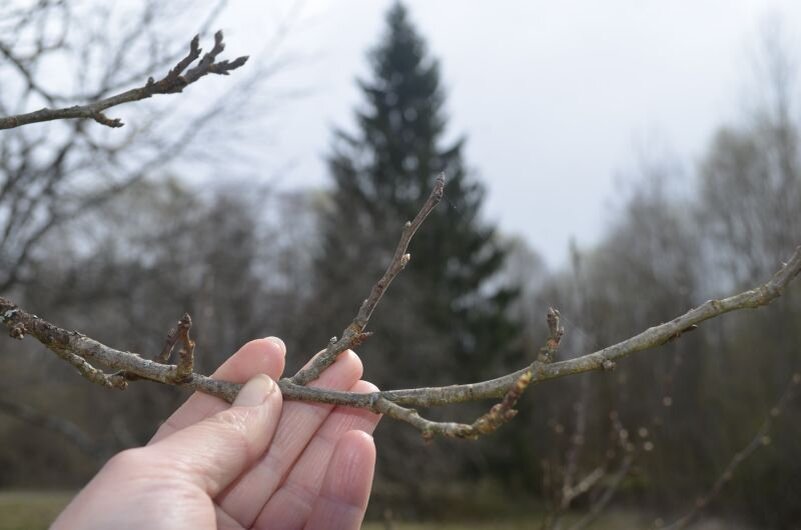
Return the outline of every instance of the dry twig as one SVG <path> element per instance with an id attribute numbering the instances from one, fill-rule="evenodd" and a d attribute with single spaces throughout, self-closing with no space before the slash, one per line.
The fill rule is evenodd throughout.
<path id="1" fill-rule="evenodd" d="M 794 373 L 788 382 L 785 390 L 777 402 L 768 414 L 754 436 L 745 447 L 735 454 L 714 483 L 710 490 L 696 500 L 691 510 L 667 527 L 672 530 L 685 529 L 720 493 L 725 485 L 732 479 L 737 468 L 750 456 L 760 448 L 770 444 L 770 431 L 774 422 L 780 415 L 785 407 L 798 393 L 801 386 L 801 373 Z"/>
<path id="2" fill-rule="evenodd" d="M 108 455 L 96 442 L 75 423 L 66 419 L 41 412 L 25 404 L 0 399 L 0 412 L 8 415 L 26 423 L 59 435 L 66 439 L 86 455 L 99 462 L 104 462 Z"/>
<path id="3" fill-rule="evenodd" d="M 92 119 L 101 124 L 114 128 L 123 126 L 121 119 L 111 119 L 103 113 L 106 109 L 122 104 L 147 99 L 154 95 L 180 93 L 188 85 L 209 74 L 228 75 L 231 71 L 240 67 L 249 59 L 246 55 L 230 61 L 226 60 L 217 61 L 217 57 L 225 48 L 222 31 L 218 31 L 214 36 L 214 47 L 201 58 L 202 51 L 199 45 L 199 36 L 195 36 L 190 43 L 189 52 L 162 79 L 155 81 L 151 76 L 144 85 L 92 103 L 61 108 L 43 108 L 34 112 L 4 117 L 0 117 L 0 129 L 9 129 L 32 123 L 65 119 Z M 194 67 L 189 68 L 194 61 L 198 61 Z"/>
<path id="4" fill-rule="evenodd" d="M 406 250 L 413 235 L 442 196 L 445 178 L 440 175 L 429 198 L 413 221 L 406 223 L 391 263 L 339 340 L 332 340 L 328 347 L 306 370 L 278 382 L 285 399 L 310 401 L 368 409 L 412 424 L 428 438 L 436 435 L 471 438 L 491 432 L 514 416 L 513 406 L 528 384 L 590 371 L 612 369 L 616 361 L 636 352 L 658 347 L 668 340 L 704 321 L 732 311 L 763 306 L 780 296 L 786 287 L 801 270 L 801 247 L 797 248 L 786 264 L 765 284 L 723 299 L 710 300 L 669 322 L 652 327 L 628 339 L 593 353 L 558 362 L 542 362 L 553 357 L 564 332 L 557 311 L 552 309 L 548 313 L 549 337 L 538 360 L 515 372 L 484 382 L 438 387 L 381 391 L 368 394 L 358 394 L 304 386 L 335 360 L 338 354 L 364 340 L 367 321 L 391 281 L 410 260 Z M 138 378 L 201 391 L 232 402 L 242 385 L 213 379 L 187 370 L 191 365 L 191 340 L 177 331 L 169 336 L 165 351 L 170 350 L 179 339 L 184 342 L 182 360 L 176 365 L 167 363 L 164 352 L 155 362 L 135 353 L 113 349 L 76 331 L 66 330 L 25 311 L 9 300 L 0 297 L 0 320 L 15 338 L 32 335 L 49 349 L 75 366 L 84 377 L 103 386 L 123 389 L 131 379 Z M 503 399 L 472 424 L 434 422 L 421 417 L 415 409 L 485 399 Z M 95 364 L 119 373 L 107 374 L 97 369 Z"/>
<path id="5" fill-rule="evenodd" d="M 355 318 L 345 330 L 339 340 L 333 337 L 323 353 L 314 358 L 309 366 L 302 369 L 291 378 L 292 384 L 305 385 L 318 378 L 323 371 L 334 362 L 339 354 L 360 344 L 369 336 L 364 330 L 372 313 L 386 290 L 394 279 L 405 267 L 409 263 L 411 256 L 407 251 L 411 239 L 430 213 L 441 200 L 444 192 L 445 180 L 444 174 L 440 174 L 436 179 L 433 189 L 428 198 L 414 219 L 405 223 L 400 240 L 397 245 L 390 264 L 380 279 L 374 284 L 369 295 L 361 305 Z"/>

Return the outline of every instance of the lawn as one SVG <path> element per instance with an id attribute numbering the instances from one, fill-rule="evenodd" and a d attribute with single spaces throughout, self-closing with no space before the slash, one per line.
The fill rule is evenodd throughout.
<path id="1" fill-rule="evenodd" d="M 0 530 L 33 530 L 46 529 L 72 497 L 75 492 L 53 491 L 13 491 L 0 491 Z"/>
<path id="2" fill-rule="evenodd" d="M 53 491 L 34 491 L 12 490 L 10 491 L 0 491 L 0 530 L 33 530 L 46 529 L 72 497 L 75 492 Z M 481 523 L 446 523 L 442 522 L 412 523 L 394 522 L 389 526 L 382 522 L 369 522 L 364 525 L 364 530 L 384 530 L 388 528 L 395 530 L 477 530 L 487 528 L 502 530 L 526 530 L 539 527 L 539 519 L 533 517 L 497 520 L 488 520 Z M 613 514 L 600 524 L 593 527 L 600 530 L 643 527 L 643 521 L 630 514 L 619 514 Z"/>
<path id="3" fill-rule="evenodd" d="M 46 529 L 75 493 L 68 491 L 34 491 L 12 490 L 0 492 L 0 530 L 33 530 Z M 497 519 L 488 519 L 481 522 L 451 522 L 437 521 L 422 523 L 393 522 L 389 524 L 381 522 L 366 522 L 362 530 L 478 530 L 482 529 L 505 530 L 529 530 L 539 528 L 540 517 L 532 515 Z M 654 520 L 630 511 L 611 510 L 590 527 L 595 530 L 614 530 L 651 528 Z M 692 528 L 706 530 L 741 529 L 746 527 L 710 520 L 705 520 Z M 576 520 L 579 516 L 570 514 L 565 517 L 565 526 Z"/>

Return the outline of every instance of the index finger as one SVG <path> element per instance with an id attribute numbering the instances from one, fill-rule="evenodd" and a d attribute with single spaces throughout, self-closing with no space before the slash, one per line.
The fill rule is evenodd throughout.
<path id="1" fill-rule="evenodd" d="M 278 380 L 284 370 L 286 349 L 282 341 L 274 336 L 251 341 L 243 346 L 227 360 L 212 374 L 212 378 L 225 380 L 238 383 L 245 383 L 257 374 L 265 374 L 274 380 Z M 159 428 L 148 444 L 152 444 L 177 431 L 194 424 L 229 407 L 228 403 L 216 397 L 196 391 L 192 396 L 167 419 Z"/>

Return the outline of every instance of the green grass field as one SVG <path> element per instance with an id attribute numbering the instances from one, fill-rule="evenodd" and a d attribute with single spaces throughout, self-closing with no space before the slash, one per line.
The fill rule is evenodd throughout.
<path id="1" fill-rule="evenodd" d="M 52 491 L 2 491 L 0 495 L 0 530 L 33 530 L 46 529 L 72 497 L 75 492 Z"/>
<path id="2" fill-rule="evenodd" d="M 12 491 L 0 491 L 0 530 L 33 530 L 46 529 L 72 497 L 75 492 L 51 491 L 34 491 L 14 490 Z M 527 530 L 538 527 L 540 519 L 533 517 L 528 518 L 512 518 L 500 520 L 490 520 L 480 523 L 447 523 L 443 522 L 413 523 L 393 522 L 391 528 L 395 530 L 477 530 L 487 528 L 499 530 Z M 638 528 L 643 526 L 643 520 L 630 514 L 616 513 L 611 515 L 594 527 L 599 530 Z M 364 525 L 364 530 L 383 530 L 388 527 L 383 522 L 369 522 Z"/>
<path id="3" fill-rule="evenodd" d="M 12 490 L 0 492 L 0 530 L 33 530 L 46 529 L 75 493 L 68 491 L 34 491 Z M 389 526 L 382 522 L 368 522 L 363 526 L 363 530 L 384 530 L 388 528 L 395 530 L 476 530 L 484 529 L 501 530 L 537 530 L 542 519 L 536 515 L 529 516 L 487 519 L 482 522 L 448 522 L 440 521 L 417 523 L 394 522 Z M 619 530 L 651 528 L 653 523 L 652 519 L 630 511 L 611 510 L 590 527 L 595 530 Z M 705 520 L 692 528 L 701 530 L 744 529 L 744 527 L 711 520 Z M 567 514 L 564 520 L 566 528 L 579 517 L 578 515 Z"/>
<path id="4" fill-rule="evenodd" d="M 488 520 L 481 522 L 456 522 L 450 523 L 436 522 L 414 523 L 394 523 L 389 527 L 393 530 L 522 530 L 536 530 L 540 528 L 541 517 L 533 516 L 494 520 Z M 650 528 L 650 521 L 630 513 L 615 512 L 608 515 L 589 527 L 595 530 L 618 530 Z M 388 528 L 384 523 L 368 522 L 363 525 L 363 530 L 384 530 Z M 569 528 L 572 522 L 577 521 L 578 517 L 568 515 L 563 520 L 563 528 Z"/>

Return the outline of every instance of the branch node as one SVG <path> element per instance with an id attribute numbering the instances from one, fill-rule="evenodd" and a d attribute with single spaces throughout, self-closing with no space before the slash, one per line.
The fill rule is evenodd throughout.
<path id="1" fill-rule="evenodd" d="M 356 348 L 362 345 L 373 333 L 371 332 L 360 332 L 352 339 L 350 348 Z"/>
<path id="2" fill-rule="evenodd" d="M 176 382 L 182 383 L 189 381 L 193 377 L 194 361 L 194 354 L 195 342 L 190 338 L 189 333 L 192 325 L 192 321 L 189 314 L 185 313 L 178 324 L 178 336 L 182 343 L 182 347 L 179 353 L 179 357 L 175 377 Z"/>
<path id="3" fill-rule="evenodd" d="M 118 118 L 111 119 L 102 112 L 99 111 L 92 114 L 92 118 L 97 122 L 103 125 L 113 128 L 118 128 L 123 126 L 123 122 Z"/>
<path id="4" fill-rule="evenodd" d="M 18 323 L 11 326 L 9 332 L 9 336 L 14 339 L 21 340 L 25 337 L 26 331 L 25 327 L 23 323 Z"/>
<path id="5" fill-rule="evenodd" d="M 373 286 L 368 297 L 364 300 L 352 322 L 348 325 L 339 341 L 329 342 L 328 346 L 323 353 L 314 357 L 311 363 L 297 372 L 291 379 L 292 384 L 305 385 L 319 377 L 322 372 L 334 363 L 339 354 L 353 346 L 353 341 L 358 339 L 365 328 L 374 310 L 380 301 L 384 293 L 394 279 L 403 269 L 410 259 L 407 249 L 412 238 L 430 213 L 435 208 L 442 198 L 445 182 L 445 175 L 441 173 L 435 180 L 435 185 L 428 198 L 422 206 L 413 220 L 406 223 L 392 257 L 383 275 Z"/>

